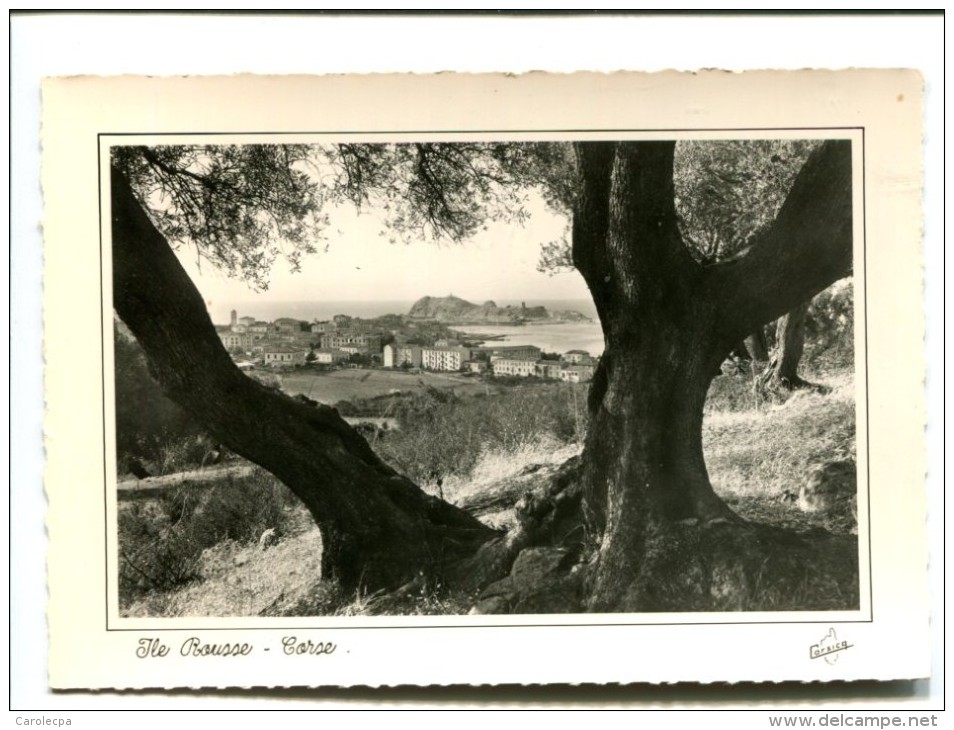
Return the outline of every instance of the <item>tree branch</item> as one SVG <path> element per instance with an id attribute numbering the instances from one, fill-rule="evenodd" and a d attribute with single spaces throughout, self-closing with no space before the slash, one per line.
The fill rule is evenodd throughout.
<path id="1" fill-rule="evenodd" d="M 745 255 L 706 268 L 706 278 L 713 291 L 720 293 L 720 322 L 724 333 L 731 338 L 745 336 L 758 327 L 783 315 L 852 271 L 852 148 L 850 140 L 828 140 L 811 155 L 798 175 L 787 198 L 773 224 L 756 238 Z"/>

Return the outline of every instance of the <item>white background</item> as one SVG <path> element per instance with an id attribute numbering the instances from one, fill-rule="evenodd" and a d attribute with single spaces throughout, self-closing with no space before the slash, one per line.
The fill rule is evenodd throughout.
<path id="1" fill-rule="evenodd" d="M 520 705 L 592 707 L 594 702 L 636 707 L 817 709 L 821 707 L 910 711 L 942 707 L 942 595 L 943 379 L 943 208 L 943 18 L 939 16 L 712 16 L 518 17 L 148 16 L 136 15 L 19 15 L 11 18 L 11 144 L 10 343 L 11 564 L 10 726 L 17 717 L 71 717 L 75 726 L 121 723 L 117 715 L 95 718 L 71 711 L 81 709 L 220 709 L 344 707 L 480 703 L 508 707 Z M 880 686 L 750 688 L 618 689 L 395 691 L 181 694 L 51 694 L 46 687 L 46 666 L 44 497 L 42 491 L 42 254 L 39 167 L 40 78 L 47 76 L 120 73 L 166 75 L 238 73 L 328 73 L 394 71 L 532 71 L 789 68 L 904 67 L 921 69 L 926 83 L 926 271 L 929 431 L 929 529 L 932 539 L 932 583 L 935 624 L 935 678 L 930 682 Z M 738 716 L 720 715 L 704 720 L 727 726 L 768 726 L 761 712 Z M 654 718 L 652 727 L 676 726 L 680 721 L 672 715 Z M 155 714 L 134 718 L 149 727 L 170 721 Z"/>

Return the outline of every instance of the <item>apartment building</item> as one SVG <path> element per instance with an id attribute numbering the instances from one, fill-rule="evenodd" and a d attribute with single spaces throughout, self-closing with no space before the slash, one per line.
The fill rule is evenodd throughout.
<path id="1" fill-rule="evenodd" d="M 464 347 L 426 347 L 421 350 L 422 368 L 441 371 L 459 371 L 464 367 L 464 363 L 471 359 L 471 349 Z"/>
<path id="2" fill-rule="evenodd" d="M 244 351 L 248 351 L 252 349 L 253 340 L 252 335 L 242 332 L 235 332 L 230 330 L 228 331 L 221 331 L 218 333 L 224 347 L 230 351 L 239 348 Z"/>
<path id="3" fill-rule="evenodd" d="M 364 348 L 368 352 L 381 352 L 383 335 L 377 334 L 360 333 L 351 331 L 344 331 L 342 332 L 329 332 L 322 335 L 320 341 L 322 349 L 340 349 L 346 346 L 356 346 Z"/>
<path id="4" fill-rule="evenodd" d="M 558 379 L 560 371 L 565 365 L 564 363 L 552 360 L 538 360 L 534 365 L 534 374 L 538 377 L 545 379 Z"/>
<path id="5" fill-rule="evenodd" d="M 509 376 L 528 377 L 536 374 L 536 362 L 532 360 L 505 358 L 495 358 L 491 363 L 494 375 L 499 376 Z"/>
<path id="6" fill-rule="evenodd" d="M 394 368 L 401 367 L 406 364 L 416 368 L 422 367 L 422 347 L 414 345 L 407 345 L 389 344 L 384 346 L 383 362 L 385 367 Z"/>
<path id="7" fill-rule="evenodd" d="M 486 353 L 490 359 L 501 358 L 511 360 L 523 360 L 536 361 L 540 359 L 541 353 L 540 348 L 532 345 L 514 345 L 510 346 L 491 346 L 480 348 L 480 353 Z"/>

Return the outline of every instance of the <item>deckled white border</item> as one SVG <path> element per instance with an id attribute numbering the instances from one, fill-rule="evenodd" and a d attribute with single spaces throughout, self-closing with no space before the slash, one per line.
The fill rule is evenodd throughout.
<path id="1" fill-rule="evenodd" d="M 868 44 L 869 36 L 866 32 L 871 25 L 856 19 L 849 20 L 852 32 L 845 32 L 845 29 L 830 28 L 831 36 L 826 37 L 823 27 L 821 33 L 817 31 L 819 24 L 836 26 L 815 18 L 813 35 L 816 43 L 810 45 L 799 41 L 797 29 L 798 23 L 791 23 L 789 19 L 785 19 L 786 33 L 763 32 L 750 36 L 746 30 L 746 43 L 732 43 L 723 32 L 716 37 L 709 33 L 698 37 L 698 42 L 681 43 L 678 48 L 681 53 L 687 49 L 700 51 L 705 60 L 700 65 L 733 66 L 732 61 L 725 62 L 726 56 L 722 55 L 725 51 L 753 51 L 759 60 L 754 63 L 743 61 L 741 65 L 772 66 L 783 66 L 787 63 L 797 66 L 826 65 L 834 66 L 883 64 L 901 66 L 913 66 L 930 69 L 933 63 L 934 68 L 940 67 L 938 61 L 931 61 L 931 41 L 932 35 L 930 26 L 906 34 L 895 18 L 882 22 L 882 29 L 887 31 L 886 25 L 890 24 L 890 31 L 886 32 L 881 40 Z M 151 53 L 147 51 L 132 57 L 116 52 L 116 44 L 97 44 L 94 39 L 91 43 L 88 29 L 81 34 L 65 34 L 60 42 L 54 41 L 44 47 L 44 62 L 53 62 L 45 67 L 54 69 L 54 73 L 68 73 L 72 71 L 87 70 L 81 67 L 88 62 L 88 51 L 97 49 L 115 65 L 117 61 L 127 70 L 138 63 L 148 65 L 161 57 L 168 63 L 181 62 L 190 55 L 187 51 L 191 46 L 186 41 L 175 55 L 163 55 L 159 52 Z M 44 702 L 53 701 L 43 690 L 43 685 L 36 682 L 42 666 L 42 651 L 37 651 L 36 643 L 42 644 L 42 625 L 36 630 L 29 630 L 21 634 L 14 633 L 14 649 L 22 649 L 14 655 L 19 657 L 21 669 L 28 666 L 29 670 L 16 672 L 14 676 L 14 697 L 19 692 L 19 697 L 42 697 Z M 568 59 L 575 58 L 574 51 L 599 48 L 607 52 L 615 48 L 622 49 L 623 45 L 610 43 L 585 46 L 560 44 L 557 36 L 541 36 L 555 41 L 553 55 L 558 55 L 559 59 L 550 62 L 558 65 Z M 36 296 L 34 291 L 32 304 L 26 299 L 19 297 L 14 300 L 15 315 L 20 314 L 20 320 L 36 321 Z M 230 57 L 228 53 L 216 53 L 215 62 L 238 64 L 232 68 L 252 65 L 247 50 L 251 45 L 238 43 L 237 48 L 241 48 L 241 58 L 237 59 L 235 53 Z M 21 580 L 24 574 L 14 575 L 15 582 L 14 589 L 21 596 L 39 596 L 42 592 L 42 588 L 35 579 L 31 581 Z M 29 427 L 37 423 L 36 402 L 33 408 L 34 413 L 30 414 L 16 400 L 17 394 L 25 392 L 15 387 L 14 394 L 15 413 L 21 416 L 19 423 L 26 426 L 26 433 L 30 434 Z M 31 268 L 28 256 L 24 257 L 14 249 L 14 265 L 18 267 L 21 273 L 26 272 L 27 281 L 36 280 L 36 264 L 35 257 Z M 932 180 L 937 181 L 939 177 L 940 157 L 939 151 L 932 155 L 928 155 L 929 167 L 928 171 L 929 201 L 932 197 L 931 190 Z M 14 139 L 28 141 L 31 136 L 22 130 L 30 130 L 30 117 L 21 117 L 15 120 Z M 929 110 L 928 119 L 938 119 L 937 113 L 929 111 L 931 106 L 937 98 L 937 90 L 939 83 L 936 76 L 928 75 L 929 94 L 928 99 Z M 518 46 L 505 44 L 494 48 L 493 59 L 486 68 L 498 68 L 500 63 L 508 63 L 500 60 L 508 48 L 513 51 Z M 778 55 L 779 50 L 784 52 L 786 41 L 794 41 L 791 45 L 796 52 L 791 58 L 799 59 L 792 61 Z M 127 33 L 126 39 L 135 38 L 140 50 L 146 45 L 150 38 L 139 33 Z M 26 465 L 26 470 L 17 469 L 17 474 L 25 474 L 28 481 L 40 466 L 32 462 Z M 15 179 L 27 181 L 35 180 L 35 171 L 28 168 L 24 173 L 16 175 Z M 22 651 L 24 644 L 18 641 L 20 635 L 29 637 L 29 641 L 35 642 L 30 651 Z M 24 85 L 14 69 L 14 97 L 17 98 L 18 89 L 23 89 Z M 621 61 L 610 61 L 608 68 L 621 67 L 634 64 L 626 59 Z M 753 43 L 752 38 L 771 39 L 771 48 Z M 16 62 L 17 54 L 17 40 L 23 41 L 23 34 L 18 38 L 16 23 L 14 29 L 14 56 Z M 14 206 L 29 217 L 31 210 L 35 211 L 37 205 L 32 201 L 32 207 Z M 928 130 L 929 145 L 931 139 L 939 140 L 939 126 L 934 126 L 935 132 L 932 137 L 930 126 Z M 276 45 L 287 52 L 291 47 L 282 45 L 289 36 L 282 35 Z M 374 56 L 365 51 L 361 55 L 361 60 L 350 59 L 352 63 L 363 62 Z M 27 617 L 26 613 L 14 614 L 14 619 L 19 619 L 19 624 L 23 626 Z M 614 19 L 613 23 L 621 33 L 626 33 L 625 24 Z M 211 50 L 206 37 L 206 44 L 191 45 L 192 50 L 203 48 Z M 35 326 L 27 328 L 27 334 L 32 335 L 36 342 L 37 333 Z M 84 42 L 80 44 L 85 55 L 77 53 L 76 45 L 80 36 Z M 193 57 L 191 70 L 201 70 L 202 61 L 196 63 Z M 939 449 L 935 449 L 932 464 L 937 465 L 939 461 Z M 22 500 L 13 502 L 17 513 L 24 505 Z M 392 51 L 384 53 L 392 64 L 396 57 Z M 339 48 L 338 60 L 348 58 L 348 54 Z M 42 534 L 37 534 L 32 538 L 40 543 L 39 547 L 42 551 Z M 37 360 L 26 358 L 34 372 Z M 280 58 L 281 54 L 272 50 L 270 59 Z M 458 40 L 454 50 L 460 51 L 464 46 Z M 547 64 L 536 61 L 533 67 L 547 67 Z M 940 288 L 936 283 L 933 287 L 936 299 Z M 15 353 L 15 367 L 23 362 Z M 38 401 L 34 384 L 32 395 L 33 401 Z M 456 58 L 455 53 L 444 54 L 447 59 Z M 41 49 L 37 46 L 31 49 L 34 54 L 38 54 Z M 934 349 L 939 348 L 938 338 L 934 337 Z M 573 61 L 579 66 L 587 66 L 587 61 L 579 62 Z M 590 62 L 590 67 L 600 67 L 599 62 Z M 163 37 L 161 31 L 152 39 L 157 40 Z M 932 232 L 929 226 L 928 233 L 928 241 L 932 240 Z M 805 60 L 804 51 L 810 51 L 809 60 Z M 38 551 L 27 548 L 26 553 L 33 552 L 35 557 Z M 939 201 L 939 192 L 933 195 L 934 201 Z M 453 62 L 449 60 L 444 67 L 453 67 Z M 27 514 L 36 514 L 34 501 L 33 508 Z M 810 60 L 818 58 L 818 52 L 822 52 L 822 60 Z M 22 307 L 16 306 L 21 302 L 26 302 L 28 306 Z M 137 19 L 131 19 L 128 24 L 135 25 Z M 14 221 L 15 225 L 23 222 L 22 218 Z M 116 36 L 106 36 L 108 40 L 115 40 Z M 663 66 L 680 64 L 663 62 Z M 28 222 L 26 227 L 28 233 L 32 224 Z M 378 48 L 385 49 L 385 44 L 378 44 Z M 57 50 L 62 50 L 62 56 L 57 56 Z M 14 281 L 15 293 L 19 282 Z M 762 59 L 774 59 L 770 62 L 763 62 Z M 21 59 L 24 52 L 21 45 L 20 50 Z M 938 362 L 940 358 L 934 356 L 933 361 Z M 27 183 L 24 187 L 29 190 L 31 186 Z M 929 280 L 929 297 L 932 286 Z M 28 240 L 25 235 L 18 240 Z M 45 28 L 43 32 L 50 32 L 50 28 Z M 35 432 L 31 439 L 35 444 Z M 844 53 L 839 57 L 831 54 Z M 33 575 L 39 574 L 34 567 Z M 93 71 L 101 69 L 86 67 Z M 66 705 L 72 706 L 78 703 L 73 702 Z M 939 205 L 935 202 L 935 209 L 939 209 Z M 28 260 L 24 269 L 24 258 Z M 19 443 L 30 443 L 26 439 Z M 433 54 L 431 60 L 440 54 Z M 17 548 L 23 543 L 17 541 Z M 29 447 L 35 452 L 37 447 Z M 68 55 L 69 61 L 63 64 Z M 293 67 L 300 70 L 301 65 Z M 18 134 L 17 128 L 24 132 Z M 933 270 L 939 274 L 938 267 Z M 31 119 L 35 122 L 35 113 Z M 17 124 L 25 120 L 26 124 Z M 29 47 L 25 53 L 30 54 Z M 936 587 L 940 580 L 938 575 Z M 31 694 L 30 689 L 37 690 Z M 932 85 L 932 77 L 936 81 Z M 28 347 L 21 351 L 29 351 Z M 36 620 L 32 624 L 36 628 Z M 154 71 L 150 66 L 147 70 Z M 18 342 L 24 341 L 18 337 Z M 15 448 L 18 453 L 24 453 Z M 900 31 L 902 35 L 895 35 Z M 25 381 L 30 382 L 28 376 Z M 17 438 L 16 431 L 13 438 Z M 31 656 L 35 659 L 30 661 Z"/>
<path id="2" fill-rule="evenodd" d="M 873 679 L 909 679 L 928 674 L 923 529 L 924 500 L 917 468 L 921 462 L 923 405 L 918 391 L 923 364 L 915 354 L 920 337 L 920 76 L 910 71 L 603 74 L 269 77 L 247 75 L 180 79 L 82 78 L 51 80 L 44 85 L 46 309 L 49 470 L 51 681 L 57 688 L 447 684 L 496 684 Z M 856 280 L 863 283 L 868 326 L 859 318 L 858 341 L 868 340 L 867 397 L 869 439 L 860 427 L 859 458 L 869 466 L 873 621 L 868 620 L 866 584 L 859 612 L 641 616 L 637 614 L 559 617 L 369 617 L 263 620 L 210 619 L 110 620 L 109 628 L 136 625 L 139 632 L 103 630 L 103 537 L 113 532 L 102 520 L 103 439 L 100 435 L 102 356 L 93 345 L 112 317 L 100 310 L 100 295 L 109 295 L 108 264 L 100 274 L 100 251 L 111 251 L 107 205 L 100 209 L 107 174 L 86 162 L 106 155 L 101 134 L 196 130 L 234 134 L 234 130 L 298 133 L 305 127 L 344 135 L 405 132 L 441 137 L 457 130 L 472 138 L 534 138 L 534 129 L 562 139 L 592 128 L 586 138 L 666 137 L 694 127 L 728 137 L 825 134 L 853 139 Z M 184 658 L 178 648 L 193 637 L 203 643 L 247 643 L 254 647 L 250 658 L 219 660 Z M 808 659 L 809 649 L 833 626 L 854 648 L 835 665 Z M 287 658 L 281 643 L 289 634 L 340 647 L 334 658 Z M 142 640 L 163 640 L 171 649 L 166 657 L 143 659 L 136 654 Z M 863 577 L 869 554 L 862 525 Z"/>

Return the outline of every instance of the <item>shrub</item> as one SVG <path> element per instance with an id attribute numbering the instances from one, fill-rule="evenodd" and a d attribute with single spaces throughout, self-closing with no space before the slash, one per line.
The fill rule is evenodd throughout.
<path id="1" fill-rule="evenodd" d="M 401 428 L 376 443 L 377 451 L 401 472 L 420 482 L 429 482 L 454 474 L 461 476 L 469 474 L 483 452 L 515 453 L 528 444 L 551 438 L 560 443 L 582 442 L 587 422 L 586 401 L 588 385 L 548 384 L 522 385 L 492 396 L 478 395 L 461 398 L 448 391 L 429 389 L 401 401 L 394 410 Z"/>
<path id="2" fill-rule="evenodd" d="M 740 373 L 715 376 L 710 385 L 705 406 L 705 413 L 720 412 L 739 412 L 753 410 L 761 406 L 764 402 L 755 387 L 757 375 Z"/>
<path id="3" fill-rule="evenodd" d="M 204 459 L 215 446 L 208 436 L 202 435 L 188 436 L 170 441 L 160 446 L 157 467 L 158 474 L 167 474 L 179 472 L 202 465 Z"/>
<path id="4" fill-rule="evenodd" d="M 805 361 L 808 367 L 819 370 L 828 370 L 850 368 L 854 366 L 854 316 L 853 279 L 842 279 L 819 294 L 813 299 L 805 321 L 806 347 Z"/>
<path id="5" fill-rule="evenodd" d="M 120 504 L 118 512 L 119 579 L 120 605 L 124 606 L 146 593 L 157 590 L 168 590 L 198 578 L 202 551 L 228 539 L 241 544 L 255 542 L 266 529 L 273 528 L 280 534 L 289 532 L 300 517 L 300 503 L 282 483 L 263 470 L 256 470 L 251 476 L 235 479 L 230 477 L 207 489 L 193 486 L 170 490 L 157 498 Z"/>

